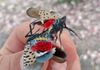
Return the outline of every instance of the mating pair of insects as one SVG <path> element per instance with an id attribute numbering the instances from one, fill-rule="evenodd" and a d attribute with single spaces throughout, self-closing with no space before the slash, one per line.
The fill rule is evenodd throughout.
<path id="1" fill-rule="evenodd" d="M 65 29 L 66 29 L 72 32 L 77 36 L 77 34 L 70 28 L 66 26 L 66 16 L 64 16 L 60 18 L 57 13 L 53 11 L 41 10 L 34 8 L 29 8 L 27 11 L 28 16 L 33 17 L 31 18 L 36 18 L 37 20 L 32 22 L 29 26 L 30 28 L 30 30 L 25 37 L 27 38 L 27 42 L 24 50 L 23 61 L 24 59 L 24 65 L 26 66 L 34 64 L 33 58 L 34 59 L 35 59 L 36 62 L 41 63 L 42 63 L 52 58 L 54 58 L 55 61 L 60 62 L 61 62 L 61 63 L 66 61 L 66 54 L 64 50 L 60 48 L 59 49 L 55 43 L 56 42 L 58 37 L 57 38 L 58 31 L 59 33 L 59 39 L 62 32 L 64 28 Z M 39 25 L 44 27 L 45 29 L 42 31 L 44 32 L 38 33 L 39 30 L 37 30 L 33 35 L 32 30 L 34 30 L 35 25 Z M 60 41 L 61 43 L 61 38 Z"/>

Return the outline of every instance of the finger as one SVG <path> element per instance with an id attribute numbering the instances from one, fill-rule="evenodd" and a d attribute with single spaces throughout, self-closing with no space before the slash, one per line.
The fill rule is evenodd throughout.
<path id="1" fill-rule="evenodd" d="M 62 34 L 61 35 L 61 44 L 62 44 L 67 55 L 66 62 L 67 60 L 67 64 L 68 70 L 70 67 L 71 69 L 73 65 L 76 60 L 79 62 L 78 57 L 77 51 L 75 45 L 72 40 L 68 32 L 66 31 L 68 30 L 63 30 Z"/>
<path id="2" fill-rule="evenodd" d="M 15 54 L 5 56 L 5 55 L 0 57 L 2 60 L 0 62 L 0 69 L 3 70 L 22 70 L 20 69 L 20 65 L 19 62 L 20 64 L 20 59 L 23 53 L 23 51 L 19 52 Z"/>
<path id="3" fill-rule="evenodd" d="M 80 63 L 79 63 L 79 59 L 77 54 L 76 48 L 68 32 L 67 32 L 67 30 L 63 30 L 61 36 L 59 37 L 59 34 L 58 34 L 58 39 L 61 40 L 61 45 L 60 46 L 61 47 L 61 45 L 62 45 L 67 55 L 66 62 L 65 62 L 65 65 L 62 64 L 62 65 L 56 62 L 52 62 L 50 61 L 49 66 L 48 66 L 48 70 L 52 69 L 53 70 L 53 69 L 55 70 L 55 69 L 57 69 L 57 68 L 61 68 L 61 67 L 65 69 L 66 68 L 67 70 L 74 70 L 76 67 L 78 70 L 80 70 Z M 64 67 L 63 66 L 64 66 Z M 62 70 L 62 69 L 61 70 Z"/>
<path id="4" fill-rule="evenodd" d="M 21 51 L 24 49 L 24 44 L 25 46 L 26 40 L 25 36 L 29 31 L 29 24 L 31 23 L 27 22 L 22 24 L 21 24 L 16 27 L 13 31 L 8 39 L 3 47 L 0 52 L 2 54 L 8 54 L 6 55 L 13 53 Z M 42 28 L 43 31 L 43 28 L 40 27 L 42 26 L 36 25 L 35 26 L 34 30 L 33 28 L 33 33 L 34 33 L 39 29 L 40 29 L 39 33 L 41 30 Z"/>
<path id="5" fill-rule="evenodd" d="M 64 48 L 66 53 L 67 53 L 67 60 L 71 60 L 75 59 L 76 55 L 77 55 L 77 51 L 75 45 L 72 40 L 69 34 L 66 30 L 63 30 L 62 34 L 61 35 L 61 44 L 62 44 Z"/>
<path id="6" fill-rule="evenodd" d="M 43 65 L 42 69 L 40 70 L 47 70 L 47 69 L 49 65 L 49 61 L 46 61 Z"/>
<path id="7" fill-rule="evenodd" d="M 66 70 L 67 69 L 67 65 L 66 62 L 62 63 L 57 63 L 56 61 L 52 60 L 50 60 L 49 65 L 47 68 L 47 70 Z"/>

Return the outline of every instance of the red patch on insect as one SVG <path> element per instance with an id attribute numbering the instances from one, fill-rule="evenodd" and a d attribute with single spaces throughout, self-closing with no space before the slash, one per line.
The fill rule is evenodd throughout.
<path id="1" fill-rule="evenodd" d="M 49 28 L 54 22 L 56 20 L 52 19 L 48 19 L 50 20 L 46 20 L 43 25 L 45 28 Z"/>
<path id="2" fill-rule="evenodd" d="M 48 51 L 48 52 L 52 50 L 55 46 L 50 42 L 46 42 L 40 41 L 42 42 L 37 42 L 36 45 L 32 46 L 31 50 L 32 48 L 32 51 L 39 51 L 43 52 Z"/>

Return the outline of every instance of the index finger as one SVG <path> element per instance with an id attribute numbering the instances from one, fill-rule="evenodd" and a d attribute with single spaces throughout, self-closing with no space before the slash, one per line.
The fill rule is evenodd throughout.
<path id="1" fill-rule="evenodd" d="M 29 24 L 31 23 L 27 22 L 26 23 L 20 24 L 18 26 L 17 25 L 15 29 L 14 27 L 14 29 L 9 37 L 3 47 L 0 51 L 1 54 L 3 51 L 3 54 L 9 54 L 18 52 L 23 50 L 25 45 L 26 41 L 25 35 L 29 32 Z M 40 27 L 42 26 L 36 25 L 35 26 L 34 30 L 33 28 L 33 33 L 37 31 L 37 30 L 41 28 L 40 32 L 41 31 L 44 29 Z"/>

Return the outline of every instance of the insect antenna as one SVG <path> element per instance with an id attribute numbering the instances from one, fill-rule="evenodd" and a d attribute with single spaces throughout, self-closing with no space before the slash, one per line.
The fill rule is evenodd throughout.
<path id="1" fill-rule="evenodd" d="M 75 34 L 73 35 L 76 35 L 81 41 L 81 39 L 75 31 L 70 28 L 66 26 L 63 28 L 65 28 L 71 32 Z"/>

